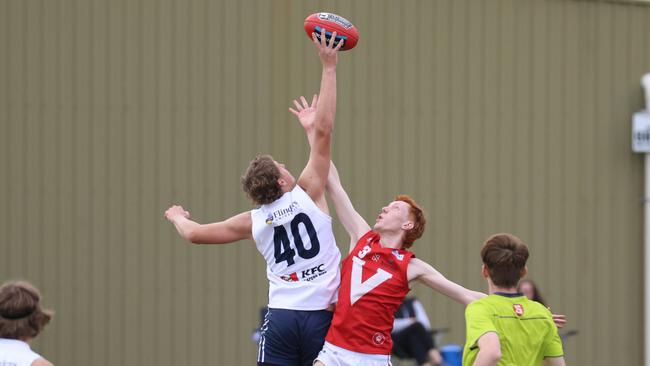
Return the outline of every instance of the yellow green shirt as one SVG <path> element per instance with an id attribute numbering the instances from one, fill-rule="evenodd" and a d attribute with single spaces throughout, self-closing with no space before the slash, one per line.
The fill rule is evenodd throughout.
<path id="1" fill-rule="evenodd" d="M 513 296 L 509 294 L 493 294 L 468 304 L 465 312 L 466 328 L 466 342 L 463 354 L 463 366 L 473 365 L 479 351 L 478 341 L 481 336 L 489 332 L 496 332 L 499 338 L 502 357 L 498 364 L 500 366 L 539 366 L 545 357 L 559 357 L 564 355 L 561 341 L 549 310 L 541 304 L 519 295 Z"/>

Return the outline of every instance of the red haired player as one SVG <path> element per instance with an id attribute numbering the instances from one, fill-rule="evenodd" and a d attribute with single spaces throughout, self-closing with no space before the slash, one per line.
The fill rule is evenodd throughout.
<path id="1" fill-rule="evenodd" d="M 410 283 L 417 281 L 465 305 L 486 296 L 482 293 L 469 290 L 449 280 L 427 263 L 417 258 L 408 250 L 423 233 L 426 225 L 426 219 L 420 206 L 408 195 L 400 195 L 382 208 L 372 228 L 354 208 L 340 181 L 337 170 L 332 162 L 329 172 L 326 190 L 334 205 L 338 218 L 350 236 L 350 248 L 348 256 L 342 261 L 341 282 L 335 313 L 323 347 L 314 364 L 321 366 L 380 366 L 389 365 L 392 346 L 391 332 L 396 311 L 410 290 Z M 303 106 L 294 111 L 307 133 L 311 145 L 313 141 L 312 113 L 308 113 L 308 107 L 304 101 Z M 558 323 L 563 324 L 564 318 L 560 315 Z"/>

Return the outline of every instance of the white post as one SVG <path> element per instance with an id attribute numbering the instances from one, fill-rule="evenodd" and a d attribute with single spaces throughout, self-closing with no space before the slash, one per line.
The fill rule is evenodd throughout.
<path id="1" fill-rule="evenodd" d="M 650 153 L 645 153 L 645 188 L 644 211 L 644 255 L 645 259 L 644 264 L 644 275 L 645 279 L 644 284 L 644 295 L 645 339 L 644 344 L 645 342 L 645 366 L 650 366 Z"/>
<path id="2" fill-rule="evenodd" d="M 644 343 L 645 343 L 644 351 L 645 357 L 645 366 L 650 366 L 650 154 L 645 152 L 645 189 L 644 212 L 644 255 L 645 259 L 644 266 L 644 275 L 645 279 L 644 284 L 644 311 L 645 325 L 644 329 L 645 337 Z M 645 92 L 646 111 L 650 113 L 650 72 L 642 77 L 641 82 Z"/>
<path id="3" fill-rule="evenodd" d="M 645 99 L 646 111 L 650 113 L 650 73 L 644 75 L 641 79 L 641 83 L 645 91 Z"/>

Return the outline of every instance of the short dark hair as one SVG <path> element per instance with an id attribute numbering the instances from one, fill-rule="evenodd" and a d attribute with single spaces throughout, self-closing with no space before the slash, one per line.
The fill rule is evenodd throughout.
<path id="1" fill-rule="evenodd" d="M 12 281 L 4 283 L 0 288 L 0 338 L 16 339 L 21 340 L 31 339 L 35 338 L 50 321 L 53 315 L 52 311 L 42 309 L 40 305 L 40 293 L 34 286 L 27 282 L 23 281 Z"/>
<path id="2" fill-rule="evenodd" d="M 413 222 L 414 226 L 406 232 L 403 241 L 402 248 L 410 248 L 415 240 L 419 239 L 423 234 L 426 224 L 426 218 L 424 213 L 422 209 L 414 199 L 407 195 L 402 194 L 395 197 L 395 201 L 402 201 L 409 204 L 409 215 Z"/>
<path id="3" fill-rule="evenodd" d="M 244 174 L 241 178 L 243 189 L 247 196 L 256 204 L 260 205 L 272 203 L 284 194 L 278 182 L 280 176 L 280 172 L 273 158 L 269 155 L 257 155 L 250 163 Z"/>
<path id="4" fill-rule="evenodd" d="M 483 245 L 481 252 L 482 261 L 487 268 L 491 280 L 494 285 L 502 287 L 516 287 L 523 274 L 529 254 L 528 248 L 521 239 L 511 234 L 503 233 L 501 234 L 496 234 L 487 239 Z"/>

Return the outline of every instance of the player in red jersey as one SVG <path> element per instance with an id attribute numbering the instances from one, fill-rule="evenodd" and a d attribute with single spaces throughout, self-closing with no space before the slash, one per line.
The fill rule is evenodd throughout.
<path id="1" fill-rule="evenodd" d="M 342 274 L 337 307 L 324 346 L 314 365 L 328 366 L 361 364 L 368 365 L 389 365 L 392 346 L 391 332 L 395 313 L 409 291 L 411 282 L 418 281 L 447 296 L 465 305 L 486 295 L 467 289 L 449 280 L 427 263 L 415 257 L 408 249 L 423 234 L 426 222 L 422 209 L 413 199 L 405 195 L 398 196 L 381 210 L 373 228 L 357 213 L 342 186 L 336 168 L 331 164 L 327 190 L 341 222 L 350 236 L 350 253 L 342 263 Z"/>
<path id="2" fill-rule="evenodd" d="M 385 365 L 389 363 L 392 346 L 391 333 L 395 313 L 409 290 L 409 283 L 417 280 L 463 304 L 467 304 L 486 295 L 465 288 L 447 279 L 430 265 L 416 258 L 407 249 L 422 235 L 426 222 L 423 212 L 414 200 L 407 196 L 400 196 L 381 210 L 373 230 L 355 210 L 341 184 L 336 169 L 332 163 L 328 177 L 327 191 L 336 209 L 339 219 L 351 237 L 350 254 L 342 263 L 341 287 L 334 317 L 326 339 L 326 343 L 315 363 L 329 366 L 338 365 Z M 308 105 L 302 100 L 302 105 L 296 101 L 297 110 L 292 110 L 306 130 L 310 145 L 313 141 L 313 113 L 308 113 Z"/>
<path id="3" fill-rule="evenodd" d="M 439 292 L 465 305 L 487 295 L 469 290 L 449 280 L 427 263 L 415 257 L 408 249 L 423 234 L 426 222 L 422 209 L 413 199 L 405 195 L 400 195 L 381 210 L 373 229 L 356 211 L 341 184 L 336 167 L 332 162 L 327 183 L 327 192 L 333 203 L 339 219 L 350 236 L 350 253 L 342 262 L 340 289 L 334 317 L 326 338 L 325 345 L 313 365 L 326 366 L 389 365 L 392 346 L 391 332 L 395 313 L 409 291 L 411 282 L 418 281 Z M 312 116 L 308 113 L 298 114 L 308 106 L 296 104 L 298 110 L 292 110 L 306 130 L 309 141 L 312 142 Z M 561 327 L 565 321 L 564 316 L 555 316 L 556 323 Z"/>

